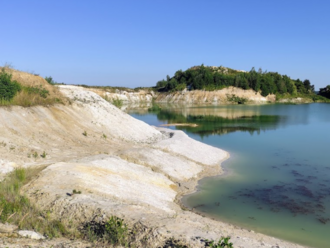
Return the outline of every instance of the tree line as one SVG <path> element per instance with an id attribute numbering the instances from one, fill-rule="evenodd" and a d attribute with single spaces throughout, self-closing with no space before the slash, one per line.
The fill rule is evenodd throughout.
<path id="1" fill-rule="evenodd" d="M 321 88 L 320 87 L 319 95 L 323 96 L 330 99 L 330 85 L 325 86 L 327 87 Z"/>
<path id="2" fill-rule="evenodd" d="M 263 71 L 260 68 L 257 72 L 254 67 L 248 72 L 239 71 L 224 67 L 210 67 L 202 65 L 200 66 L 195 66 L 185 71 L 180 70 L 176 71 L 173 77 L 168 76 L 163 80 L 157 82 L 156 87 L 161 91 L 179 91 L 187 88 L 190 90 L 207 90 L 209 91 L 221 89 L 229 86 L 233 86 L 245 89 L 252 89 L 258 92 L 261 91 L 262 96 L 266 96 L 269 94 L 295 94 L 299 93 L 304 94 L 314 94 L 314 85 L 312 85 L 308 79 L 302 81 L 298 79 L 295 80 L 286 75 L 282 75 L 276 72 L 271 72 Z"/>

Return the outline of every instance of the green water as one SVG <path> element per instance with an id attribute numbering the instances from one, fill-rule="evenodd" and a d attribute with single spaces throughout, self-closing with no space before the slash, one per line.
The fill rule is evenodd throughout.
<path id="1" fill-rule="evenodd" d="M 199 127 L 175 127 L 184 131 L 192 138 L 223 149 L 230 153 L 231 158 L 223 163 L 226 175 L 201 180 L 197 192 L 183 198 L 183 202 L 186 206 L 206 215 L 215 218 L 266 234 L 313 247 L 330 247 L 330 104 L 323 104 L 288 105 L 245 105 L 206 107 L 173 107 L 163 106 L 162 110 L 155 113 L 137 114 L 133 111 L 129 113 L 134 117 L 156 126 L 165 123 L 196 123 Z"/>

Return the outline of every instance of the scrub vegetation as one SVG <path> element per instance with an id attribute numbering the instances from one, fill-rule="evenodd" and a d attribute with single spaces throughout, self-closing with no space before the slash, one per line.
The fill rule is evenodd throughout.
<path id="1" fill-rule="evenodd" d="M 2 67 L 0 74 L 0 106 L 7 106 L 16 105 L 26 107 L 40 105 L 44 106 L 48 105 L 52 105 L 58 103 L 64 103 L 65 101 L 62 95 L 57 88 L 52 85 L 47 83 L 48 82 L 41 77 L 24 72 L 17 71 L 6 67 Z M 18 79 L 14 79 L 15 75 Z"/>
<path id="2" fill-rule="evenodd" d="M 166 79 L 157 82 L 156 88 L 160 91 L 166 92 L 179 91 L 187 88 L 189 90 L 207 90 L 209 91 L 222 89 L 226 87 L 232 86 L 244 89 L 252 89 L 257 92 L 261 92 L 262 96 L 267 96 L 269 94 L 284 95 L 286 94 L 296 96 L 315 96 L 314 87 L 308 79 L 302 81 L 299 79 L 292 79 L 286 75 L 282 75 L 276 72 L 271 72 L 263 71 L 260 68 L 257 72 L 254 67 L 248 72 L 236 70 L 224 67 L 206 66 L 202 65 L 200 66 L 195 66 L 185 71 L 180 70 L 176 71 L 174 77 L 167 76 Z"/>
<path id="3" fill-rule="evenodd" d="M 3 224 L 6 222 L 17 225 L 21 229 L 35 230 L 49 238 L 62 236 L 70 233 L 62 221 L 51 219 L 49 212 L 41 212 L 30 202 L 28 198 L 21 193 L 21 187 L 35 177 L 43 168 L 26 169 L 22 168 L 17 168 L 6 177 L 0 184 L 0 220 Z"/>

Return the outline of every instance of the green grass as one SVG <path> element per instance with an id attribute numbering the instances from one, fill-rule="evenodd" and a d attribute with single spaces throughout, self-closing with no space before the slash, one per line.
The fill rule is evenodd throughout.
<path id="1" fill-rule="evenodd" d="M 122 100 L 118 98 L 114 99 L 112 99 L 111 103 L 115 106 L 120 109 L 123 105 L 123 100 Z"/>
<path id="2" fill-rule="evenodd" d="M 17 225 L 21 229 L 34 230 L 50 238 L 64 236 L 68 236 L 70 233 L 65 225 L 59 220 L 53 220 L 46 214 L 36 208 L 25 195 L 21 194 L 21 190 L 22 186 L 34 178 L 43 168 L 32 169 L 16 168 L 13 172 L 9 173 L 5 179 L 0 184 L 0 210 L 1 214 L 0 219 L 2 223 L 6 222 Z"/>
<path id="3" fill-rule="evenodd" d="M 107 222 L 103 223 L 92 222 L 84 224 L 83 233 L 85 234 L 85 238 L 93 242 L 99 242 L 116 246 L 121 246 L 130 247 L 129 243 L 133 238 L 133 232 L 130 232 L 127 225 L 124 220 L 115 216 L 111 216 Z"/>
<path id="4" fill-rule="evenodd" d="M 207 244 L 209 247 L 214 248 L 233 248 L 233 245 L 230 241 L 229 243 L 230 237 L 221 237 L 219 241 L 218 242 L 211 240 L 213 241 L 208 241 Z"/>
<path id="5" fill-rule="evenodd" d="M 112 98 L 110 98 L 106 95 L 102 98 L 109 102 L 113 104 L 115 106 L 120 109 L 123 105 L 123 100 L 122 100 L 117 97 L 117 98 L 110 99 Z"/>

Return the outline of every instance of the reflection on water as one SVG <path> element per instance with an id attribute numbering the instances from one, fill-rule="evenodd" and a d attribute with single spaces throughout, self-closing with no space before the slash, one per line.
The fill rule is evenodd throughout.
<path id="1" fill-rule="evenodd" d="M 327 247 L 330 242 L 329 230 L 330 226 L 330 169 L 329 158 L 330 136 L 329 128 L 330 120 L 330 104 L 307 104 L 305 105 L 285 105 L 194 107 L 162 106 L 162 110 L 155 113 L 149 113 L 145 115 L 130 113 L 135 117 L 156 125 L 164 123 L 196 123 L 197 127 L 178 126 L 174 128 L 184 130 L 189 136 L 211 145 L 219 147 L 230 152 L 232 157 L 222 165 L 230 172 L 225 176 L 207 178 L 200 181 L 198 192 L 184 197 L 183 202 L 186 206 L 204 214 L 242 226 L 257 231 L 314 247 Z"/>
<path id="2" fill-rule="evenodd" d="M 158 121 L 168 124 L 179 123 L 187 123 L 196 124 L 196 126 L 178 126 L 177 129 L 183 130 L 189 133 L 199 134 L 202 137 L 210 135 L 219 134 L 221 135 L 237 131 L 243 131 L 251 133 L 260 133 L 260 131 L 272 130 L 282 126 L 300 123 L 307 123 L 308 117 L 306 114 L 296 115 L 291 115 L 290 113 L 297 106 L 293 105 L 268 105 L 264 106 L 260 105 L 235 105 L 217 106 L 195 107 L 187 107 L 183 105 L 173 105 L 157 104 L 162 108 L 158 111 L 152 113 L 157 116 Z M 127 112 L 133 115 L 148 115 L 148 108 L 141 108 L 131 107 Z M 289 115 L 280 115 L 276 114 L 278 110 L 283 108 L 285 108 Z M 299 111 L 304 113 L 306 108 L 308 109 L 310 105 L 301 105 L 304 107 Z"/>
<path id="3" fill-rule="evenodd" d="M 191 123 L 196 124 L 196 127 L 188 126 L 178 126 L 177 129 L 183 130 L 187 132 L 196 133 L 202 137 L 210 135 L 219 134 L 226 134 L 231 132 L 240 131 L 246 131 L 252 134 L 255 132 L 260 133 L 260 130 L 275 129 L 280 121 L 280 117 L 273 115 L 252 115 L 248 116 L 246 115 L 238 116 L 237 113 L 233 119 L 232 114 L 229 118 L 227 117 L 222 117 L 211 115 L 194 115 L 190 113 L 185 116 L 179 113 L 172 112 L 168 110 L 162 110 L 157 113 L 158 120 L 162 121 L 166 121 L 170 124 L 171 123 Z"/>

